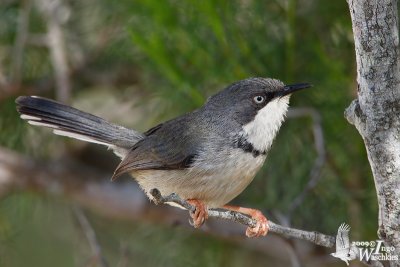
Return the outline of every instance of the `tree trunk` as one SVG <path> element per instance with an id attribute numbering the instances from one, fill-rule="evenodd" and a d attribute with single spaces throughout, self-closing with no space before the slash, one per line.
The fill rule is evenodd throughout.
<path id="1" fill-rule="evenodd" d="M 379 224 L 378 235 L 384 242 L 386 246 L 393 246 L 396 250 L 392 255 L 400 255 L 400 77 L 398 15 L 397 0 L 348 0 L 351 16 L 355 45 L 357 68 L 358 98 L 347 108 L 345 115 L 349 122 L 355 125 L 364 140 L 375 183 L 379 208 Z M 400 266 L 400 262 L 390 261 L 391 266 Z"/>

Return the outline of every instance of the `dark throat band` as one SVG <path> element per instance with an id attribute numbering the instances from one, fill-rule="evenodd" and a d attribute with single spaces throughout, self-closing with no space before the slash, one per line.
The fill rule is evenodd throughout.
<path id="1" fill-rule="evenodd" d="M 254 146 L 249 142 L 248 142 L 244 136 L 240 136 L 237 140 L 235 144 L 237 149 L 238 148 L 239 148 L 243 150 L 244 152 L 251 153 L 255 158 L 261 155 L 265 155 L 266 153 L 265 151 L 261 151 L 254 148 Z"/>

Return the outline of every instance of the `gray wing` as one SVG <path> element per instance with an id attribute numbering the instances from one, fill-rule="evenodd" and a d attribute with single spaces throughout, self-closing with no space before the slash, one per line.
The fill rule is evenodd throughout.
<path id="1" fill-rule="evenodd" d="M 342 223 L 338 229 L 337 235 L 336 238 L 336 250 L 337 252 L 342 250 L 350 248 L 350 244 L 349 235 L 350 227 L 348 224 Z"/>
<path id="2" fill-rule="evenodd" d="M 178 118 L 178 119 L 156 126 L 145 133 L 146 137 L 133 146 L 127 155 L 122 161 L 115 171 L 112 179 L 116 179 L 120 175 L 136 170 L 146 170 L 155 169 L 159 170 L 176 169 L 182 169 L 189 168 L 193 163 L 200 148 L 199 145 L 201 138 L 199 134 L 189 129 L 186 122 L 185 118 Z"/>

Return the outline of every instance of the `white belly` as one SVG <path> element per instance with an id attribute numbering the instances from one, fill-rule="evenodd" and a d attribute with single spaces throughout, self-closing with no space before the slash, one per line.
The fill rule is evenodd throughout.
<path id="1" fill-rule="evenodd" d="M 184 199 L 198 199 L 204 202 L 208 207 L 220 207 L 229 202 L 243 191 L 253 179 L 265 160 L 265 156 L 261 155 L 255 158 L 251 153 L 244 152 L 240 149 L 235 149 L 227 155 L 217 158 L 212 154 L 209 159 L 204 157 L 196 161 L 193 167 L 185 170 L 149 170 L 135 171 L 131 173 L 147 194 L 151 189 L 156 188 L 164 195 L 168 195 L 172 193 L 176 193 Z M 208 162 L 212 162 L 212 164 L 204 164 Z"/>

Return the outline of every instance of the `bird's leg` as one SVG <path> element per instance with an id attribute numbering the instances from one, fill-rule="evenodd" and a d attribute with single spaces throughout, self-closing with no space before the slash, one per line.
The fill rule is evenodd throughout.
<path id="1" fill-rule="evenodd" d="M 202 201 L 195 199 L 188 199 L 187 202 L 195 207 L 195 211 L 193 212 L 189 212 L 191 217 L 193 221 L 193 225 L 195 228 L 199 228 L 208 218 L 208 211 L 207 207 Z"/>
<path id="2" fill-rule="evenodd" d="M 267 233 L 269 229 L 268 222 L 267 218 L 261 213 L 261 211 L 254 209 L 228 205 L 224 205 L 223 208 L 229 210 L 238 212 L 251 216 L 251 218 L 256 220 L 257 222 L 255 227 L 248 227 L 246 231 L 246 236 L 249 237 L 256 237 L 265 236 Z"/>

